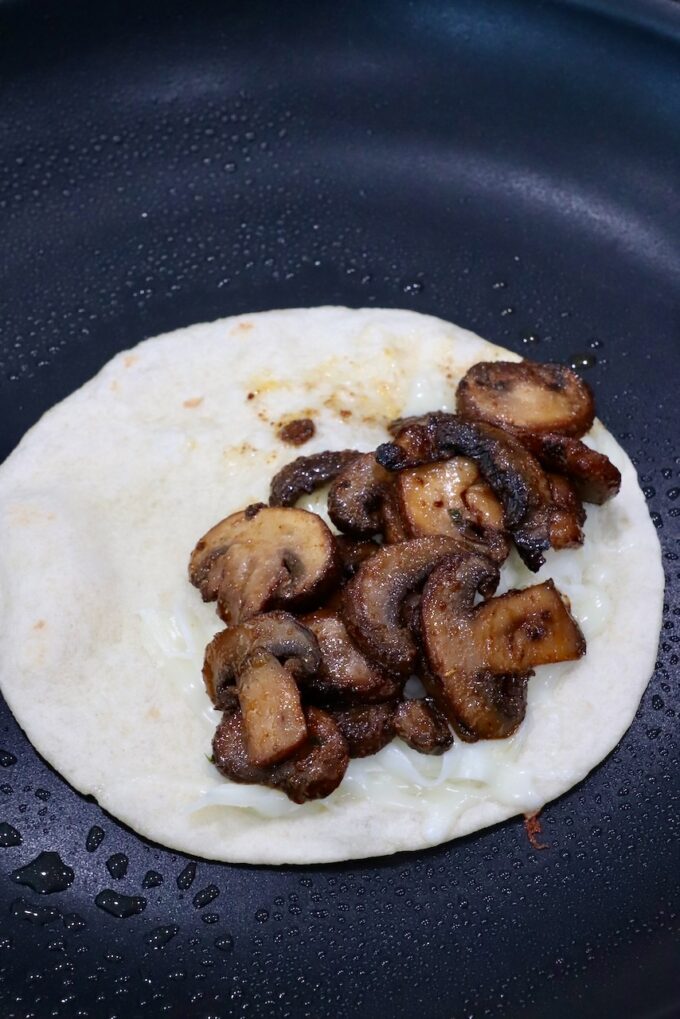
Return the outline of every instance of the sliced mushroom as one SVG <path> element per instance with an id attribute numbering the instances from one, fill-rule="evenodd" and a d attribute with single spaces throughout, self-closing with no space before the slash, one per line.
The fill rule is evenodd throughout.
<path id="1" fill-rule="evenodd" d="M 539 463 L 516 437 L 484 422 L 470 422 L 454 415 L 434 414 L 414 421 L 399 432 L 395 442 L 382 444 L 376 452 L 376 460 L 388 470 L 397 471 L 429 463 L 449 460 L 458 454 L 473 460 L 503 506 L 506 527 L 510 532 L 523 560 L 530 569 L 537 571 L 545 561 L 542 554 L 550 545 L 550 521 L 552 501 L 549 483 Z"/>
<path id="2" fill-rule="evenodd" d="M 321 668 L 321 655 L 316 638 L 311 631 L 286 612 L 278 611 L 260 615 L 235 627 L 229 627 L 218 632 L 207 646 L 204 659 L 203 676 L 207 692 L 214 706 L 225 709 L 229 703 L 224 701 L 225 691 L 234 686 L 238 675 L 249 658 L 261 651 L 271 655 L 281 662 L 288 662 L 290 671 L 297 677 L 311 677 Z"/>
<path id="3" fill-rule="evenodd" d="M 272 655 L 257 651 L 245 664 L 237 679 L 237 691 L 243 717 L 245 736 L 249 759 L 257 766 L 264 767 L 277 763 L 289 757 L 306 741 L 307 731 L 299 689 L 289 671 Z"/>
<path id="4" fill-rule="evenodd" d="M 339 560 L 332 533 L 322 519 L 315 514 L 296 508 L 268 508 L 259 505 L 231 515 L 212 528 L 197 544 L 190 561 L 190 580 L 200 589 L 205 602 L 217 598 L 219 614 L 229 624 L 238 623 L 268 609 L 284 607 L 298 609 L 318 603 L 339 577 Z"/>
<path id="5" fill-rule="evenodd" d="M 586 516 L 583 506 L 573 487 L 566 477 L 556 474 L 548 473 L 548 477 L 553 501 L 553 508 L 551 513 L 550 532 L 552 547 L 557 549 L 581 546 L 584 540 L 582 526 L 585 522 Z"/>
<path id="6" fill-rule="evenodd" d="M 395 710 L 393 704 L 373 704 L 332 711 L 332 717 L 347 742 L 350 758 L 359 758 L 375 754 L 391 741 L 395 734 L 394 719 Z"/>
<path id="7" fill-rule="evenodd" d="M 566 475 L 572 484 L 580 500 L 600 506 L 618 494 L 621 483 L 621 475 L 618 469 L 606 456 L 592 449 L 578 439 L 556 434 L 528 434 L 521 435 L 521 441 L 547 470 Z"/>
<path id="8" fill-rule="evenodd" d="M 445 717 L 430 698 L 411 699 L 401 702 L 396 709 L 394 725 L 396 734 L 413 749 L 423 754 L 440 755 L 452 746 L 453 737 Z"/>
<path id="9" fill-rule="evenodd" d="M 474 607 L 475 594 L 488 582 L 493 567 L 484 557 L 455 555 L 443 562 L 431 575 L 424 588 L 421 608 L 423 642 L 430 673 L 431 690 L 439 707 L 454 726 L 461 725 L 467 739 L 495 739 L 510 736 L 522 721 L 526 708 L 526 683 L 535 666 L 578 659 L 585 653 L 585 638 L 551 580 L 520 591 L 511 591 Z"/>
<path id="10" fill-rule="evenodd" d="M 382 507 L 385 494 L 392 482 L 392 477 L 376 461 L 373 453 L 364 453 L 347 464 L 333 482 L 328 494 L 328 512 L 332 521 L 339 530 L 358 537 L 370 537 L 381 532 L 383 528 Z"/>
<path id="11" fill-rule="evenodd" d="M 479 362 L 470 368 L 459 384 L 456 396 L 458 413 L 465 418 L 483 421 L 499 427 L 507 427 L 541 433 L 554 432 L 579 437 L 592 427 L 595 411 L 593 395 L 588 385 L 569 367 L 555 363 L 517 362 Z"/>
<path id="12" fill-rule="evenodd" d="M 322 609 L 304 617 L 305 626 L 316 636 L 321 654 L 321 667 L 308 675 L 304 682 L 305 690 L 322 700 L 354 702 L 376 702 L 392 699 L 400 694 L 402 684 L 368 659 L 353 643 L 339 614 Z"/>
<path id="13" fill-rule="evenodd" d="M 312 633 L 285 612 L 276 612 L 256 617 L 250 621 L 218 633 L 206 649 L 203 671 L 206 688 L 214 704 L 226 707 L 234 700 L 228 692 L 234 682 L 242 712 L 245 736 L 250 762 L 263 768 L 287 758 L 303 744 L 307 735 L 299 690 L 294 678 L 312 675 L 320 668 L 321 658 L 316 639 Z"/>
<path id="14" fill-rule="evenodd" d="M 393 483 L 385 487 L 381 508 L 382 531 L 384 543 L 394 544 L 413 536 L 409 532 L 401 514 L 399 501 Z"/>
<path id="15" fill-rule="evenodd" d="M 308 740 L 291 759 L 268 768 L 258 768 L 249 758 L 242 715 L 240 711 L 225 713 L 213 739 L 212 745 L 214 762 L 221 774 L 233 781 L 243 783 L 256 783 L 280 789 L 296 804 L 328 796 L 341 782 L 349 762 L 347 745 L 337 726 L 328 713 L 310 706 L 305 711 Z"/>
<path id="16" fill-rule="evenodd" d="M 446 536 L 431 536 L 382 547 L 378 553 L 362 565 L 343 591 L 342 614 L 349 634 L 368 658 L 400 676 L 408 675 L 417 657 L 416 643 L 401 617 L 402 603 L 408 594 L 422 584 L 433 569 L 443 558 L 461 549 L 459 540 Z M 497 581 L 497 570 L 487 588 L 487 594 Z"/>
<path id="17" fill-rule="evenodd" d="M 461 538 L 470 547 L 488 555 L 499 563 L 507 558 L 509 546 L 504 534 L 504 516 L 502 507 L 488 484 L 481 479 L 478 468 L 473 461 L 465 457 L 454 457 L 449 460 L 403 471 L 397 475 L 394 486 L 402 520 L 410 538 L 438 534 L 443 534 Z"/>
<path id="18" fill-rule="evenodd" d="M 354 575 L 361 564 L 377 552 L 381 546 L 371 540 L 355 539 L 343 534 L 336 536 L 336 544 L 340 558 L 343 572 L 348 578 Z"/>
<path id="19" fill-rule="evenodd" d="M 358 451 L 350 450 L 326 451 L 306 456 L 302 456 L 282 468 L 271 480 L 269 505 L 275 507 L 292 507 L 302 495 L 311 493 L 336 478 L 343 468 L 359 455 Z"/>

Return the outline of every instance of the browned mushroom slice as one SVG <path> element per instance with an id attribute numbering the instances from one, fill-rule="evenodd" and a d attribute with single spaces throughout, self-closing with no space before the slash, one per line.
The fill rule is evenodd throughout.
<path id="1" fill-rule="evenodd" d="M 347 745 L 337 726 L 327 713 L 314 707 L 306 708 L 305 717 L 308 735 L 307 741 L 292 758 L 268 768 L 259 768 L 253 764 L 248 755 L 241 711 L 225 713 L 213 739 L 213 756 L 215 764 L 221 774 L 235 782 L 261 784 L 280 789 L 296 804 L 327 796 L 339 785 L 346 771 L 349 761 Z"/>
<path id="2" fill-rule="evenodd" d="M 408 530 L 400 511 L 400 505 L 393 483 L 385 487 L 381 508 L 382 531 L 384 543 L 394 544 L 412 537 Z"/>
<path id="3" fill-rule="evenodd" d="M 401 684 L 361 653 L 351 640 L 343 622 L 338 614 L 321 610 L 304 617 L 305 626 L 316 636 L 321 654 L 321 667 L 308 675 L 304 682 L 305 690 L 325 700 L 373 702 L 388 700 L 398 696 L 401 691 Z"/>
<path id="4" fill-rule="evenodd" d="M 453 737 L 446 719 L 430 698 L 405 700 L 398 705 L 395 715 L 395 733 L 411 748 L 421 753 L 435 755 L 440 755 L 452 746 Z"/>
<path id="5" fill-rule="evenodd" d="M 552 581 L 503 595 L 474 606 L 475 595 L 488 580 L 491 566 L 483 557 L 456 555 L 443 562 L 431 575 L 424 589 L 421 608 L 423 641 L 437 703 L 453 725 L 461 724 L 469 738 L 488 739 L 505 738 L 515 731 L 523 719 L 526 708 L 526 681 L 536 666 L 578 659 L 585 653 L 585 638 Z"/>
<path id="6" fill-rule="evenodd" d="M 445 536 L 431 536 L 382 547 L 378 553 L 362 565 L 343 593 L 342 614 L 349 633 L 362 651 L 373 661 L 397 675 L 408 675 L 416 659 L 417 651 L 413 638 L 401 616 L 402 603 L 408 594 L 422 584 L 433 569 L 444 557 L 461 550 L 459 540 Z"/>
<path id="7" fill-rule="evenodd" d="M 328 510 L 330 518 L 339 530 L 358 537 L 370 537 L 381 532 L 383 528 L 382 505 L 385 494 L 392 482 L 392 477 L 376 461 L 373 453 L 364 453 L 353 460 L 344 468 L 332 483 L 328 497 Z"/>
<path id="8" fill-rule="evenodd" d="M 517 362 L 479 362 L 470 368 L 459 384 L 456 395 L 458 413 L 465 418 L 484 421 L 493 425 L 543 433 L 554 432 L 578 437 L 586 433 L 592 426 L 595 412 L 593 395 L 588 385 L 569 367 L 555 363 Z"/>
<path id="9" fill-rule="evenodd" d="M 450 460 L 403 471 L 398 474 L 394 486 L 400 509 L 400 514 L 410 537 L 444 534 L 462 538 L 470 547 L 488 555 L 499 563 L 507 558 L 509 546 L 503 532 L 504 522 L 503 508 L 488 484 L 481 479 L 478 468 L 473 461 L 465 457 L 454 457 Z"/>
<path id="10" fill-rule="evenodd" d="M 434 414 L 414 421 L 399 432 L 395 442 L 382 444 L 376 452 L 376 460 L 388 470 L 398 471 L 428 463 L 450 460 L 454 456 L 461 455 L 473 460 L 503 506 L 506 527 L 510 532 L 523 560 L 529 568 L 536 572 L 544 562 L 543 551 L 550 547 L 550 522 L 552 501 L 549 483 L 539 463 L 516 437 L 484 422 L 471 422 L 454 415 Z"/>
<path id="11" fill-rule="evenodd" d="M 217 598 L 220 616 L 230 625 L 245 620 L 266 609 L 282 607 L 301 608 L 318 603 L 338 579 L 339 561 L 333 535 L 322 519 L 315 514 L 296 508 L 270 508 L 257 506 L 231 515 L 212 528 L 197 544 L 190 561 L 190 580 L 200 589 L 205 602 Z"/>
<path id="12" fill-rule="evenodd" d="M 551 546 L 556 549 L 574 547 L 582 545 L 584 540 L 582 526 L 585 521 L 586 516 L 583 506 L 570 482 L 563 476 L 555 474 L 547 474 L 553 501 L 550 526 Z"/>
<path id="13" fill-rule="evenodd" d="M 578 439 L 556 434 L 527 434 L 521 436 L 522 442 L 547 470 L 556 472 L 566 475 L 574 487 L 577 495 L 582 501 L 600 505 L 617 495 L 620 489 L 621 477 L 620 471 L 606 456 L 592 449 Z"/>
<path id="14" fill-rule="evenodd" d="M 379 550 L 380 545 L 371 540 L 355 539 L 342 534 L 336 536 L 336 543 L 343 571 L 346 577 L 352 577 L 361 564 L 373 555 Z"/>
<path id="15" fill-rule="evenodd" d="M 229 694 L 225 692 L 234 685 L 247 660 L 258 652 L 265 652 L 280 661 L 289 663 L 289 670 L 297 677 L 313 676 L 321 668 L 321 655 L 316 638 L 311 631 L 286 612 L 279 611 L 260 615 L 235 627 L 229 627 L 217 633 L 206 648 L 203 669 L 203 675 L 207 693 L 216 707 L 227 708 L 229 701 Z"/>
<path id="16" fill-rule="evenodd" d="M 289 757 L 305 741 L 307 734 L 299 691 L 294 678 L 312 675 L 320 668 L 321 658 L 316 639 L 312 633 L 285 612 L 276 612 L 257 617 L 236 627 L 228 628 L 215 636 L 206 649 L 203 673 L 208 692 L 216 706 L 227 706 L 233 701 L 227 692 L 234 681 L 243 717 L 245 735 L 250 761 L 257 766 L 267 766 Z"/>
<path id="17" fill-rule="evenodd" d="M 289 671 L 272 655 L 257 651 L 245 664 L 237 679 L 237 690 L 243 718 L 248 757 L 257 766 L 262 767 L 277 763 L 291 756 L 306 740 L 307 732 L 299 690 Z"/>
<path id="18" fill-rule="evenodd" d="M 358 451 L 350 450 L 326 451 L 306 456 L 302 456 L 281 468 L 271 481 L 269 506 L 287 507 L 293 506 L 302 495 L 310 493 L 335 479 L 342 469 L 359 455 Z"/>
<path id="19" fill-rule="evenodd" d="M 340 731 L 346 740 L 351 758 L 359 758 L 375 754 L 391 741 L 395 734 L 394 721 L 394 707 L 391 703 L 356 706 L 342 710 L 333 710 L 332 716 Z"/>

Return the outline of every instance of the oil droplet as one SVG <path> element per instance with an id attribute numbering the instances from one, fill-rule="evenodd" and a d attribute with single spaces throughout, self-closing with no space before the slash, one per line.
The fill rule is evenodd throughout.
<path id="1" fill-rule="evenodd" d="M 161 948 L 176 936 L 180 927 L 173 925 L 168 926 L 160 926 L 150 931 L 145 937 L 146 944 L 155 949 Z"/>
<path id="2" fill-rule="evenodd" d="M 49 791 L 41 788 L 37 788 L 34 793 L 35 797 L 44 802 L 50 799 L 51 794 Z"/>
<path id="3" fill-rule="evenodd" d="M 144 911 L 148 901 L 142 896 L 128 896 L 111 889 L 105 889 L 96 896 L 94 902 L 97 907 L 117 918 L 128 918 Z"/>
<path id="4" fill-rule="evenodd" d="M 19 831 L 7 822 L 2 822 L 0 825 L 0 848 L 6 848 L 20 845 L 22 842 L 22 837 Z"/>
<path id="5" fill-rule="evenodd" d="M 597 358 L 594 354 L 578 353 L 569 358 L 569 364 L 571 368 L 575 370 L 580 369 L 586 369 L 594 366 L 597 362 Z"/>
<path id="6" fill-rule="evenodd" d="M 15 755 L 6 750 L 2 749 L 0 752 L 0 767 L 9 767 L 15 764 L 17 760 Z"/>
<path id="7" fill-rule="evenodd" d="M 202 914 L 202 919 L 205 924 L 211 925 L 219 922 L 219 914 L 210 912 Z"/>
<path id="8" fill-rule="evenodd" d="M 78 913 L 69 913 L 63 915 L 63 924 L 66 929 L 72 931 L 80 930 L 86 927 L 86 922 Z"/>
<path id="9" fill-rule="evenodd" d="M 497 281 L 492 284 L 492 289 L 497 290 L 504 289 L 507 287 L 507 283 L 504 281 Z"/>
<path id="10" fill-rule="evenodd" d="M 210 903 L 219 896 L 219 890 L 216 885 L 212 884 L 196 893 L 193 898 L 193 904 L 198 909 L 202 908 Z"/>
<path id="11" fill-rule="evenodd" d="M 86 839 L 86 850 L 89 852 L 94 852 L 100 845 L 104 839 L 105 834 L 102 828 L 96 825 L 89 830 Z"/>
<path id="12" fill-rule="evenodd" d="M 37 925 L 45 925 L 54 922 L 59 916 L 59 911 L 52 907 L 30 904 L 24 897 L 11 902 L 10 910 L 13 916 Z"/>
<path id="13" fill-rule="evenodd" d="M 189 862 L 176 879 L 177 886 L 180 890 L 185 891 L 189 889 L 193 883 L 196 875 L 197 865 L 195 862 Z"/>
<path id="14" fill-rule="evenodd" d="M 49 894 L 66 890 L 73 882 L 75 876 L 73 869 L 65 864 L 57 852 L 42 852 L 34 861 L 12 872 L 11 877 L 15 882 L 29 887 L 38 894 Z"/>
<path id="15" fill-rule="evenodd" d="M 507 307 L 503 309 L 500 311 L 501 316 L 506 317 L 510 315 L 514 314 L 514 308 L 512 307 Z"/>
<path id="16" fill-rule="evenodd" d="M 669 500 L 674 501 L 680 496 L 680 487 L 673 487 L 666 492 L 667 496 Z"/>
<path id="17" fill-rule="evenodd" d="M 522 336 L 522 342 L 526 345 L 537 345 L 540 341 L 540 337 L 534 333 Z"/>
<path id="18" fill-rule="evenodd" d="M 158 872 L 153 870 L 149 870 L 144 877 L 142 883 L 142 887 L 146 889 L 156 887 L 163 883 L 163 876 Z"/>
<path id="19" fill-rule="evenodd" d="M 414 296 L 422 293 L 425 288 L 424 282 L 417 280 L 404 282 L 401 289 L 403 293 Z"/>
<path id="20" fill-rule="evenodd" d="M 223 952 L 228 953 L 233 951 L 234 943 L 233 938 L 229 935 L 225 935 L 225 936 L 217 938 L 214 943 L 216 948 Z"/>
<path id="21" fill-rule="evenodd" d="M 106 866 L 112 878 L 117 879 L 122 879 L 126 875 L 129 865 L 129 861 L 126 855 L 121 853 L 117 853 L 109 857 L 106 862 Z"/>
<path id="22" fill-rule="evenodd" d="M 259 923 L 263 923 L 267 922 L 269 918 L 269 914 L 267 910 L 263 909 L 258 909 L 255 914 L 255 920 Z"/>

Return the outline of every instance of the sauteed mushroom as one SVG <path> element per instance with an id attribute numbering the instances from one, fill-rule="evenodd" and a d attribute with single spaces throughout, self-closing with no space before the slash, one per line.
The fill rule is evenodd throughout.
<path id="1" fill-rule="evenodd" d="M 588 385 L 569 367 L 555 363 L 517 362 L 496 361 L 478 363 L 472 366 L 459 383 L 456 396 L 458 413 L 464 418 L 487 422 L 495 426 L 539 433 L 552 432 L 578 437 L 586 433 L 592 426 L 595 412 L 593 395 Z"/>
<path id="2" fill-rule="evenodd" d="M 217 598 L 219 613 L 228 624 L 239 623 L 266 609 L 283 607 L 303 608 L 319 601 L 339 577 L 339 561 L 333 535 L 320 517 L 304 510 L 292 508 L 268 508 L 260 504 L 226 518 L 213 527 L 197 544 L 190 561 L 190 580 L 200 589 L 205 602 Z"/>
<path id="3" fill-rule="evenodd" d="M 321 666 L 321 654 L 315 635 L 287 612 L 276 611 L 260 615 L 237 626 L 229 627 L 218 632 L 207 646 L 204 659 L 203 676 L 207 692 L 214 705 L 220 709 L 227 706 L 224 702 L 225 692 L 235 685 L 237 676 L 250 656 L 263 651 L 283 662 L 288 661 L 296 676 L 308 677 L 318 672 Z"/>
<path id="4" fill-rule="evenodd" d="M 373 453 L 366 453 L 357 457 L 344 467 L 332 483 L 328 497 L 328 510 L 330 518 L 339 530 L 358 537 L 370 537 L 382 531 L 383 521 L 381 512 L 384 496 L 393 480 L 389 473 L 378 464 Z"/>
<path id="5" fill-rule="evenodd" d="M 474 597 L 494 576 L 497 567 L 482 557 L 454 555 L 443 562 L 432 573 L 424 588 L 421 607 L 423 643 L 430 672 L 431 691 L 439 707 L 454 726 L 462 724 L 464 738 L 498 739 L 511 735 L 523 720 L 526 706 L 526 683 L 535 666 L 578 659 L 585 653 L 585 638 L 551 580 L 520 591 L 513 591 L 475 606 Z"/>
<path id="6" fill-rule="evenodd" d="M 358 758 L 372 755 L 378 752 L 393 739 L 395 733 L 394 720 L 395 710 L 392 704 L 374 704 L 357 706 L 332 712 L 332 717 L 347 742 L 350 758 Z"/>
<path id="7" fill-rule="evenodd" d="M 287 507 L 293 506 L 302 495 L 309 494 L 335 478 L 347 464 L 361 454 L 351 449 L 341 451 L 327 451 L 299 457 L 279 470 L 271 481 L 269 506 Z"/>
<path id="8" fill-rule="evenodd" d="M 621 477 L 620 471 L 606 456 L 592 449 L 578 439 L 552 433 L 544 434 L 527 433 L 521 437 L 522 442 L 547 470 L 566 475 L 572 484 L 579 498 L 585 502 L 602 505 L 617 494 L 620 489 Z"/>
<path id="9" fill-rule="evenodd" d="M 440 755 L 450 748 L 453 742 L 452 734 L 446 719 L 429 697 L 421 699 L 409 699 L 402 702 L 396 708 L 394 724 L 396 734 L 413 749 L 423 754 Z"/>
<path id="10" fill-rule="evenodd" d="M 376 460 L 388 470 L 397 471 L 427 463 L 449 460 L 454 456 L 461 455 L 473 460 L 503 506 L 506 526 L 512 535 L 521 557 L 529 568 L 535 571 L 545 562 L 542 552 L 550 547 L 550 512 L 552 500 L 549 483 L 540 465 L 515 436 L 482 422 L 470 422 L 454 415 L 435 414 L 416 420 L 402 428 L 394 442 L 381 445 L 376 452 Z"/>
<path id="11" fill-rule="evenodd" d="M 215 704 L 228 704 L 231 699 L 224 693 L 234 681 L 242 713 L 244 733 L 250 762 L 261 767 L 276 763 L 290 756 L 308 738 L 299 690 L 294 677 L 314 674 L 320 666 L 321 658 L 315 636 L 285 612 L 278 612 L 259 616 L 250 621 L 218 633 L 206 650 L 203 672 L 207 690 Z"/>
<path id="12" fill-rule="evenodd" d="M 371 702 L 388 700 L 397 696 L 401 690 L 401 684 L 363 654 L 353 643 L 339 614 L 323 609 L 303 617 L 304 624 L 316 637 L 321 654 L 321 667 L 308 674 L 304 682 L 305 689 L 321 699 L 349 702 Z"/>
<path id="13" fill-rule="evenodd" d="M 478 468 L 473 461 L 465 457 L 454 457 L 447 461 L 425 465 L 398 473 L 394 485 L 401 517 L 410 538 L 438 534 L 443 534 L 463 539 L 470 547 L 488 555 L 499 563 L 507 558 L 509 547 L 504 534 L 504 519 L 503 508 L 488 484 L 481 479 Z"/>
<path id="14" fill-rule="evenodd" d="M 344 590 L 342 604 L 342 615 L 348 631 L 359 647 L 370 659 L 389 671 L 401 676 L 408 675 L 417 657 L 416 643 L 401 618 L 402 603 L 408 594 L 420 585 L 443 558 L 462 548 L 456 539 L 445 536 L 431 536 L 382 547 L 377 554 L 363 564 Z"/>
<path id="15" fill-rule="evenodd" d="M 257 783 L 280 789 L 296 804 L 327 796 L 339 785 L 346 771 L 349 760 L 347 745 L 337 726 L 329 714 L 315 707 L 304 710 L 308 736 L 306 743 L 290 759 L 268 768 L 257 768 L 250 760 L 246 743 L 242 713 L 238 711 L 225 713 L 213 739 L 212 749 L 216 767 L 227 778 L 240 783 Z"/>

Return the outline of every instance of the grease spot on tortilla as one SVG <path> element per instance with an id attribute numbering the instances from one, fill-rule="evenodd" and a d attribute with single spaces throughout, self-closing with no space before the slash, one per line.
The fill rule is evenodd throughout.
<path id="1" fill-rule="evenodd" d="M 123 357 L 123 364 L 126 369 L 130 368 L 137 364 L 139 359 L 136 355 L 129 354 Z"/>
<path id="2" fill-rule="evenodd" d="M 43 629 L 46 625 L 46 624 L 45 620 L 41 619 L 39 619 L 33 626 L 33 630 L 38 630 Z"/>
<path id="3" fill-rule="evenodd" d="M 194 397 L 187 399 L 183 401 L 183 405 L 185 408 L 192 409 L 197 407 L 201 405 L 204 401 L 204 397 L 200 396 L 201 397 Z"/>

